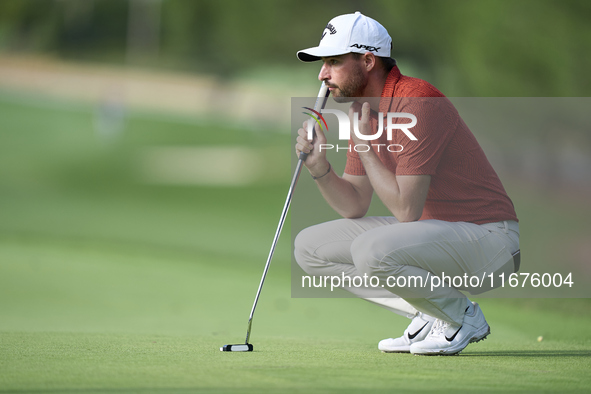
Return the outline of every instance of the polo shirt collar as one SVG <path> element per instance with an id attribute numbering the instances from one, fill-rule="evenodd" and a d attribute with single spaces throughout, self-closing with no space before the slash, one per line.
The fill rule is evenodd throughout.
<path id="1" fill-rule="evenodd" d="M 389 73 L 386 80 L 381 96 L 383 98 L 389 98 L 394 97 L 394 93 L 397 82 L 400 80 L 401 76 L 400 69 L 396 66 L 394 66 Z M 384 113 L 388 112 L 390 105 L 391 100 L 380 100 L 380 112 Z"/>

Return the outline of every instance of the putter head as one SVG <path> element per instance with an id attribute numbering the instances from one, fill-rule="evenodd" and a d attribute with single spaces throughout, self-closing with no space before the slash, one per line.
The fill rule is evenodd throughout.
<path id="1" fill-rule="evenodd" d="M 249 352 L 253 351 L 253 346 L 254 345 L 246 343 L 248 344 L 233 344 L 225 345 L 219 349 L 221 350 L 219 351 L 228 352 Z"/>

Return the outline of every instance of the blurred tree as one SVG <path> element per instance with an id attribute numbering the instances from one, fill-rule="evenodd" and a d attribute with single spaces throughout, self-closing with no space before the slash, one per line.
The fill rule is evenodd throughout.
<path id="1" fill-rule="evenodd" d="M 403 72 L 429 80 L 450 96 L 589 96 L 591 85 L 588 71 L 591 67 L 591 2 L 584 0 L 369 0 L 193 0 L 1 0 L 0 5 L 0 51 L 46 53 L 69 59 L 105 62 L 218 74 L 226 79 L 246 70 L 276 66 L 297 68 L 295 52 L 299 49 L 317 44 L 323 27 L 333 16 L 358 10 L 380 21 L 390 32 L 394 45 L 393 56 L 397 58 Z M 135 17 L 128 12 L 135 10 Z"/>
<path id="2" fill-rule="evenodd" d="M 128 62 L 133 62 L 143 58 L 144 54 L 157 58 L 160 51 L 160 33 L 162 0 L 129 0 L 129 5 L 127 31 L 126 58 Z"/>

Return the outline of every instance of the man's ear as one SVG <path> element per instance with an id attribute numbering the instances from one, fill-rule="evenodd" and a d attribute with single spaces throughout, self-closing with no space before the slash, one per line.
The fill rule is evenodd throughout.
<path id="1" fill-rule="evenodd" d="M 363 56 L 364 66 L 365 67 L 367 72 L 370 72 L 376 66 L 376 62 L 377 60 L 374 54 L 370 52 L 366 52 Z"/>

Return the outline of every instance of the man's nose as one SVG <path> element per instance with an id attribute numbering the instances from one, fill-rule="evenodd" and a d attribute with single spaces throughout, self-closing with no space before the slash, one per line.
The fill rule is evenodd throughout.
<path id="1" fill-rule="evenodd" d="M 326 67 L 326 64 L 323 64 L 319 73 L 318 78 L 320 81 L 329 80 L 330 78 L 330 74 L 328 70 L 328 67 Z"/>

